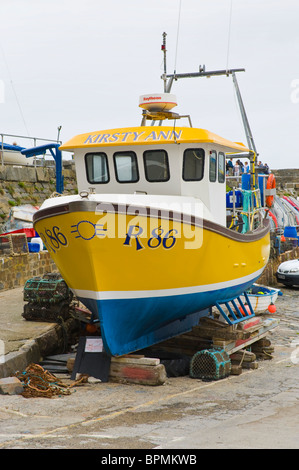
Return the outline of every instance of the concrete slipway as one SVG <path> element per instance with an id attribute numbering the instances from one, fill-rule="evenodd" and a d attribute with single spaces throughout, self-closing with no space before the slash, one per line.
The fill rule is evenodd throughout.
<path id="1" fill-rule="evenodd" d="M 70 395 L 53 398 L 25 398 L 20 395 L 0 395 L 0 449 L 106 449 L 177 449 L 280 448 L 299 449 L 299 288 L 288 289 L 282 288 L 283 296 L 277 299 L 277 312 L 271 315 L 280 320 L 278 327 L 270 332 L 268 336 L 275 348 L 273 360 L 261 361 L 257 370 L 244 370 L 240 376 L 232 376 L 215 382 L 206 382 L 188 377 L 168 378 L 164 385 L 153 387 L 133 384 L 105 383 L 90 383 L 75 387 Z M 0 338 L 5 349 L 0 371 L 8 373 L 10 368 L 22 369 L 28 362 L 37 360 L 42 342 L 52 339 L 56 324 L 28 322 L 21 317 L 23 308 L 22 289 L 0 292 Z M 62 376 L 62 380 L 70 384 L 69 376 Z"/>

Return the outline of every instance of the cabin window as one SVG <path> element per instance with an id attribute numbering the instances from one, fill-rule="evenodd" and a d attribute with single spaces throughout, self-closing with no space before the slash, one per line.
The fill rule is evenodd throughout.
<path id="1" fill-rule="evenodd" d="M 225 156 L 221 151 L 218 155 L 218 182 L 220 183 L 224 183 L 225 181 Z"/>
<path id="2" fill-rule="evenodd" d="M 85 160 L 87 179 L 89 183 L 96 184 L 106 183 L 109 182 L 109 173 L 107 159 L 107 155 L 102 152 L 97 153 L 89 153 L 85 155 Z"/>
<path id="3" fill-rule="evenodd" d="M 137 163 L 137 158 L 135 153 L 131 151 L 126 152 L 118 152 L 114 154 L 114 162 L 116 177 L 117 181 L 121 183 L 133 183 L 139 180 L 138 168 Z"/>
<path id="4" fill-rule="evenodd" d="M 184 153 L 183 160 L 183 179 L 186 181 L 198 181 L 202 180 L 204 173 L 204 150 L 200 148 L 192 148 L 190 149 L 186 149 Z"/>
<path id="5" fill-rule="evenodd" d="M 163 150 L 148 150 L 150 151 L 145 151 L 143 155 L 145 172 L 146 180 L 150 182 L 159 182 L 168 181 L 170 177 L 168 159 L 167 152 Z"/>
<path id="6" fill-rule="evenodd" d="M 210 152 L 209 169 L 209 181 L 212 182 L 216 182 L 216 178 L 217 162 L 217 155 L 216 151 L 212 151 Z"/>

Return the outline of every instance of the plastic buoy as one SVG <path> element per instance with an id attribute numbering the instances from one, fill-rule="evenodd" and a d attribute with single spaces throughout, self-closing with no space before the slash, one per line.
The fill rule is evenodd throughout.
<path id="1" fill-rule="evenodd" d="M 286 241 L 285 237 L 283 234 L 281 237 L 281 241 L 284 242 Z"/>
<path id="2" fill-rule="evenodd" d="M 245 309 L 245 313 L 242 307 L 239 308 L 240 311 L 243 316 L 251 315 L 251 311 L 249 306 L 246 304 L 244 305 Z"/>
<path id="3" fill-rule="evenodd" d="M 97 326 L 93 324 L 89 323 L 86 326 L 86 332 L 90 334 L 96 333 L 97 329 Z"/>
<path id="4" fill-rule="evenodd" d="M 276 311 L 276 307 L 272 302 L 268 307 L 268 311 L 271 313 L 275 313 Z"/>

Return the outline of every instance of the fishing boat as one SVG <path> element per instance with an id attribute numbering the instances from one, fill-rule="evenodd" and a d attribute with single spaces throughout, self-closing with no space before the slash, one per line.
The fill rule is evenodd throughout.
<path id="1" fill-rule="evenodd" d="M 271 287 L 264 286 L 257 284 L 253 284 L 251 288 L 246 291 L 251 305 L 256 315 L 264 313 L 268 313 L 269 306 L 273 304 L 274 305 L 278 297 L 283 293 L 278 289 Z M 245 304 L 246 300 L 245 297 L 241 297 Z"/>
<path id="2" fill-rule="evenodd" d="M 12 144 L 0 143 L 0 163 L 7 164 L 22 165 L 26 165 L 33 164 L 26 157 L 21 153 L 24 148 L 19 146 L 15 144 Z"/>
<path id="3" fill-rule="evenodd" d="M 269 224 L 256 208 L 251 211 L 247 206 L 241 225 L 233 213 L 227 223 L 226 192 L 226 156 L 237 158 L 243 155 L 251 159 L 252 177 L 252 191 L 256 191 L 254 176 L 255 153 L 252 148 L 229 140 L 205 129 L 193 127 L 188 115 L 186 126 L 178 126 L 177 121 L 187 116 L 172 112 L 177 103 L 176 98 L 170 91 L 170 85 L 178 75 L 168 77 L 164 77 L 164 92 L 141 96 L 139 103 L 142 113 L 140 126 L 102 130 L 76 135 L 59 148 L 74 154 L 79 194 L 68 196 L 61 195 L 47 199 L 34 215 L 34 226 L 64 279 L 76 296 L 92 313 L 92 321 L 99 322 L 105 350 L 109 355 L 118 356 L 142 349 L 191 329 L 216 303 L 235 298 L 248 289 L 260 276 L 268 260 L 270 247 Z M 203 70 L 196 76 L 208 76 L 214 73 Z M 222 71 L 223 75 L 234 74 L 236 70 Z"/>

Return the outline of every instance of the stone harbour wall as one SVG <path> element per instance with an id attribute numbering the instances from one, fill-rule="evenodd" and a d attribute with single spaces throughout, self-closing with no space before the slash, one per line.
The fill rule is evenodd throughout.
<path id="1" fill-rule="evenodd" d="M 11 289 L 18 287 L 23 287 L 27 280 L 35 276 L 41 276 L 47 273 L 54 272 L 58 272 L 56 265 L 47 251 L 43 251 L 38 253 L 29 253 L 13 256 L 4 256 L 0 257 L 0 291 Z M 270 259 L 262 275 L 256 283 L 268 286 L 278 287 L 283 285 L 277 283 L 275 275 L 279 264 L 290 259 L 294 259 L 299 258 L 299 246 L 278 256 Z"/>
<path id="2" fill-rule="evenodd" d="M 269 259 L 266 267 L 263 273 L 256 283 L 260 284 L 279 288 L 279 286 L 282 287 L 282 284 L 278 283 L 275 274 L 279 265 L 283 262 L 286 261 L 299 258 L 299 246 L 283 253 L 274 258 Z"/>
<path id="3" fill-rule="evenodd" d="M 299 196 L 299 169 L 280 169 L 278 170 L 272 170 L 276 180 L 276 188 L 278 193 L 282 193 L 286 195 L 290 195 Z"/>
<path id="4" fill-rule="evenodd" d="M 285 195 L 290 196 L 299 197 L 299 169 L 274 169 L 271 170 L 275 177 L 276 183 L 276 191 L 277 195 L 281 197 Z M 241 177 L 229 177 L 227 180 L 227 186 L 233 188 L 239 187 L 241 183 Z"/>
<path id="5" fill-rule="evenodd" d="M 58 272 L 57 267 L 47 251 L 43 251 L 38 253 L 29 253 L 13 256 L 4 256 L 0 257 L 0 292 L 4 290 L 13 289 L 19 287 L 23 287 L 27 280 L 36 276 L 41 276 L 44 274 L 52 272 Z"/>
<path id="6" fill-rule="evenodd" d="M 0 165 L 0 233 L 4 231 L 4 227 L 5 223 L 8 219 L 11 210 L 14 206 L 29 205 L 40 207 L 44 200 L 51 196 L 56 190 L 56 175 L 54 165 L 42 167 L 26 166 Z M 64 194 L 77 194 L 77 188 L 74 161 L 63 161 Z"/>
<path id="7" fill-rule="evenodd" d="M 56 176 L 54 167 L 16 167 L 8 165 L 0 166 L 0 233 L 3 232 L 2 228 L 7 220 L 12 207 L 18 205 L 30 204 L 38 206 L 56 190 Z M 39 253 L 30 253 L 14 256 L 0 255 L 0 291 L 24 286 L 25 282 L 32 277 L 41 276 L 48 272 L 57 272 L 57 269 L 48 252 L 44 251 Z M 299 196 L 299 169 L 288 169 L 286 170 L 274 170 L 278 191 Z M 258 283 L 271 286 L 278 286 L 275 275 L 279 263 L 289 259 L 299 258 L 299 249 L 298 247 L 270 259 Z M 75 170 L 73 161 L 68 161 L 63 164 L 64 186 L 64 194 L 76 194 L 77 190 Z"/>

